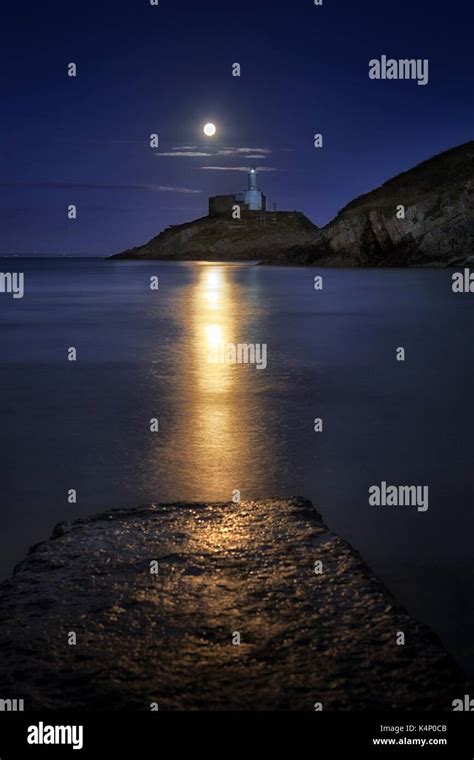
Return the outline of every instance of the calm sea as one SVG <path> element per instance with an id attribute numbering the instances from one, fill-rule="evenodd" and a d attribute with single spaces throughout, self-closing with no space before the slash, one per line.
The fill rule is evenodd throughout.
<path id="1" fill-rule="evenodd" d="M 228 500 L 237 488 L 244 499 L 301 494 L 311 499 L 330 527 L 352 543 L 408 610 L 435 630 L 458 660 L 474 673 L 474 479 L 473 475 L 474 295 L 453 295 L 449 270 L 325 270 L 229 265 L 80 260 L 3 260 L 0 270 L 25 272 L 25 297 L 16 300 L 0 294 L 0 487 L 2 498 L 0 521 L 0 576 L 7 577 L 32 543 L 48 538 L 55 523 L 115 507 L 174 500 Z M 398 485 L 429 485 L 429 510 L 423 513 L 411 507 L 376 507 L 368 505 L 368 487 L 382 481 Z M 268 367 L 261 371 L 252 366 L 210 364 L 207 353 L 220 342 L 267 344 Z M 314 274 L 323 274 L 323 291 L 313 289 Z M 397 347 L 405 347 L 406 362 L 395 361 Z M 77 504 L 68 504 L 68 489 L 77 489 Z M 69 347 L 77 349 L 77 362 L 66 361 Z M 323 433 L 314 432 L 314 418 L 323 418 Z M 150 419 L 159 418 L 159 433 L 150 432 Z M 159 276 L 159 290 L 149 289 L 152 276 Z"/>

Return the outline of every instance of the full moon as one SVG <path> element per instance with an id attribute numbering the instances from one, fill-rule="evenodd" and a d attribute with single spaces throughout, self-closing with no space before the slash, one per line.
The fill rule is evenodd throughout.
<path id="1" fill-rule="evenodd" d="M 217 130 L 216 131 L 216 126 L 212 123 L 208 123 L 204 126 L 203 131 L 206 136 L 211 137 L 215 135 Z"/>

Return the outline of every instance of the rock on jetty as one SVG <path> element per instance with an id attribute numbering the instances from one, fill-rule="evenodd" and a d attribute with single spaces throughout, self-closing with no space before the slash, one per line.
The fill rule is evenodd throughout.
<path id="1" fill-rule="evenodd" d="M 465 693 L 463 679 L 435 636 L 401 609 L 353 548 L 328 530 L 309 500 L 294 498 L 229 503 L 152 505 L 133 509 L 120 509 L 57 526 L 51 539 L 32 548 L 11 579 L 0 586 L 0 616 L 1 698 L 25 698 L 25 710 L 45 709 L 114 710 L 150 710 L 154 704 L 163 710 L 314 710 L 316 704 L 324 710 L 401 709 L 452 709 L 452 700 Z M 397 633 L 405 633 L 405 646 L 397 646 Z"/>

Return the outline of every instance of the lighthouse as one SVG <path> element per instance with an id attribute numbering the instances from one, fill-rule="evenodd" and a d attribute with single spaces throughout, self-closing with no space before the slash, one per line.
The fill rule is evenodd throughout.
<path id="1" fill-rule="evenodd" d="M 236 194 L 215 196 L 209 198 L 209 216 L 232 214 L 234 209 L 235 205 L 239 205 L 243 212 L 261 212 L 266 210 L 266 195 L 259 189 L 257 178 L 258 176 L 257 169 L 254 167 L 248 170 L 248 186 L 247 190 Z"/>
<path id="2" fill-rule="evenodd" d="M 257 179 L 257 169 L 254 167 L 249 170 L 248 177 L 248 188 L 245 194 L 245 204 L 250 211 L 261 211 L 263 207 L 263 202 L 262 193 L 258 186 Z"/>

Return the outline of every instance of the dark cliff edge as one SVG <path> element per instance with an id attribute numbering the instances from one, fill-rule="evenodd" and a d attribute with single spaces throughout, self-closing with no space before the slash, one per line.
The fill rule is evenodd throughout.
<path id="1" fill-rule="evenodd" d="M 452 702 L 467 693 L 465 680 L 434 634 L 399 606 L 354 549 L 328 529 L 308 500 L 297 498 L 260 500 L 240 503 L 152 505 L 134 509 L 120 509 L 57 526 L 51 539 L 32 548 L 11 579 L 0 586 L 0 649 L 2 662 L 1 699 L 24 698 L 26 711 L 39 709 L 120 710 L 148 710 L 155 702 L 163 710 L 314 710 L 317 702 L 326 710 L 452 710 Z M 396 644 L 400 631 L 405 634 L 405 646 Z"/>
<path id="2" fill-rule="evenodd" d="M 474 262 L 474 140 L 435 156 L 390 180 L 377 189 L 352 201 L 327 225 L 320 229 L 299 212 L 267 212 L 263 218 L 260 212 L 246 212 L 240 222 L 223 217 L 207 217 L 166 230 L 146 244 L 116 255 L 111 258 L 186 260 L 217 260 L 221 261 L 256 260 L 268 264 L 296 265 L 385 267 L 394 266 L 457 266 Z M 405 207 L 405 218 L 400 218 L 400 205 Z"/>
<path id="3" fill-rule="evenodd" d="M 182 260 L 254 261 L 264 259 L 270 261 L 277 258 L 284 258 L 289 248 L 309 244 L 318 228 L 300 212 L 286 212 L 268 213 L 263 217 L 260 212 L 243 212 L 241 221 L 235 221 L 225 216 L 209 216 L 181 225 L 169 228 L 143 246 L 130 249 L 111 258 L 123 258 Z"/>

